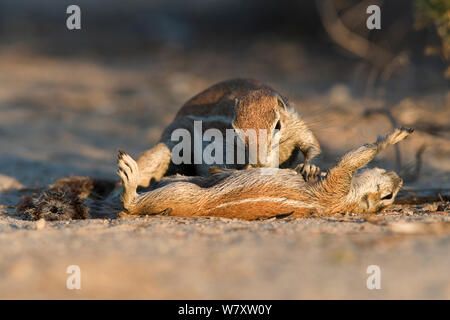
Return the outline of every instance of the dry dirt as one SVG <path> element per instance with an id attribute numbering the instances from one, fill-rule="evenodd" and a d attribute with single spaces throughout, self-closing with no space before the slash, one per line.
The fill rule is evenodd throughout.
<path id="1" fill-rule="evenodd" d="M 361 94 L 360 65 L 350 60 L 335 61 L 287 42 L 269 47 L 259 42 L 243 51 L 193 52 L 163 47 L 146 56 L 108 59 L 91 56 L 55 57 L 29 52 L 23 47 L 0 48 L 0 298 L 152 298 L 253 298 L 257 299 L 338 298 L 424 298 L 450 299 L 450 209 L 448 200 L 450 185 L 450 96 L 447 83 L 431 81 L 425 73 L 422 77 L 429 84 L 419 93 L 413 89 L 411 74 L 421 74 L 422 69 L 412 66 L 396 75 L 395 84 L 368 94 Z M 416 132 L 396 149 L 386 151 L 371 164 L 398 171 L 406 179 L 405 190 L 427 190 L 435 196 L 426 203 L 395 205 L 383 213 L 371 216 L 349 215 L 324 218 L 286 219 L 251 222 L 222 219 L 187 219 L 167 217 L 71 221 L 63 222 L 24 221 L 13 215 L 19 197 L 68 175 L 87 175 L 116 179 L 116 154 L 118 147 L 135 156 L 156 142 L 162 129 L 170 122 L 181 104 L 192 95 L 217 81 L 236 76 L 256 78 L 272 85 L 290 98 L 304 116 L 322 144 L 324 152 L 319 164 L 326 168 L 348 149 L 373 140 L 380 134 L 392 130 L 393 122 L 379 110 L 389 105 L 390 114 L 397 124 L 417 128 Z M 66 268 L 70 265 L 80 265 L 82 276 L 82 290 L 68 290 Z M 381 270 L 381 290 L 368 290 L 366 285 L 368 265 L 378 265 Z M 423 145 L 426 149 L 420 158 L 420 173 L 415 172 L 418 152 Z"/>

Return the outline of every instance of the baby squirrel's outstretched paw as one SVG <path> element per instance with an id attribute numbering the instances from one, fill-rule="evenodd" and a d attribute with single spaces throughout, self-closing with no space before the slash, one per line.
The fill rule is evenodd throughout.
<path id="1" fill-rule="evenodd" d="M 377 142 L 380 143 L 386 143 L 390 145 L 396 144 L 404 139 L 414 132 L 414 129 L 410 128 L 400 127 L 402 128 L 396 128 L 393 132 L 389 134 L 384 137 L 379 137 Z"/>
<path id="2" fill-rule="evenodd" d="M 401 141 L 407 137 L 412 133 L 414 132 L 414 129 L 410 128 L 400 127 L 402 128 L 397 128 L 394 132 L 387 136 L 387 139 L 390 144 L 395 144 Z"/>
<path id="3" fill-rule="evenodd" d="M 320 168 L 312 164 L 306 163 L 301 163 L 295 168 L 295 172 L 296 170 L 298 174 L 301 174 L 306 182 L 313 182 L 317 180 L 320 173 Z"/>
<path id="4" fill-rule="evenodd" d="M 124 191 L 122 197 L 123 205 L 126 210 L 132 204 L 135 197 L 139 179 L 139 172 L 137 164 L 131 157 L 123 151 L 119 150 L 118 155 L 118 164 L 119 168 L 117 172 L 121 179 L 123 183 L 124 187 Z"/>

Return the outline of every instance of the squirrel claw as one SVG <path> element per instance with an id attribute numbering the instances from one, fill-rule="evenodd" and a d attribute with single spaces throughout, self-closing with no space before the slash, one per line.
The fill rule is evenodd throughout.
<path id="1" fill-rule="evenodd" d="M 312 182 L 316 181 L 320 173 L 320 168 L 312 164 L 304 163 L 300 163 L 295 169 L 295 171 L 299 174 L 301 174 L 306 182 Z"/>

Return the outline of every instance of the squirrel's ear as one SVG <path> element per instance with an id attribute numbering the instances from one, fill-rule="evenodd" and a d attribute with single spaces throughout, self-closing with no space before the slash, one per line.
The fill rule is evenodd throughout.
<path id="1" fill-rule="evenodd" d="M 281 97 L 277 97 L 277 102 L 279 107 L 283 109 L 286 109 L 286 105 L 282 98 Z"/>

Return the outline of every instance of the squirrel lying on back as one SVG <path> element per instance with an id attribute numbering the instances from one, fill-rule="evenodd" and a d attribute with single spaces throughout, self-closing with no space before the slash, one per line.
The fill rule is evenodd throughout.
<path id="1" fill-rule="evenodd" d="M 345 154 L 337 164 L 329 170 L 326 176 L 318 181 L 308 182 L 294 170 L 286 169 L 272 169 L 274 174 L 261 174 L 268 168 L 260 168 L 244 170 L 212 170 L 218 172 L 209 177 L 197 177 L 175 176 L 165 178 L 150 191 L 139 194 L 135 191 L 139 183 L 139 165 L 128 155 L 120 150 L 118 158 L 119 173 L 124 185 L 124 192 L 122 196 L 123 206 L 128 214 L 162 214 L 176 216 L 214 216 L 245 219 L 249 220 L 273 217 L 279 215 L 297 217 L 319 214 L 331 214 L 343 212 L 364 213 L 375 213 L 392 203 L 402 185 L 402 180 L 396 173 L 377 168 L 363 170 L 358 175 L 354 173 L 369 162 L 380 152 L 389 146 L 395 144 L 404 139 L 413 131 L 412 129 L 400 128 L 373 143 L 364 145 Z"/>

